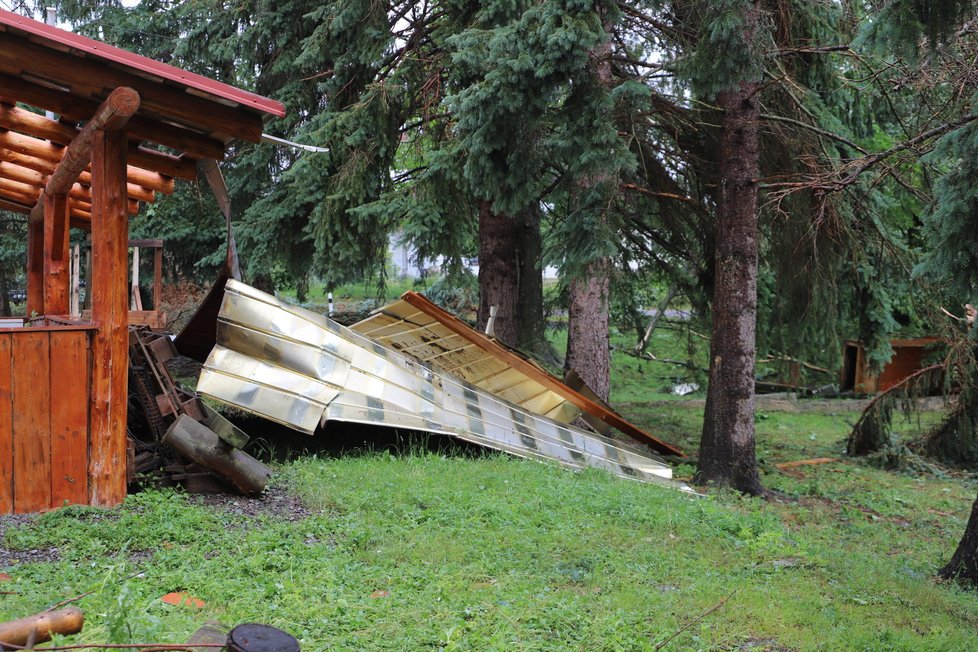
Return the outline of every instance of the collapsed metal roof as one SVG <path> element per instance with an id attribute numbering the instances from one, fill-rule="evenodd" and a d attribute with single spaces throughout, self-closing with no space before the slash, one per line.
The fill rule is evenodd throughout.
<path id="1" fill-rule="evenodd" d="M 663 454 L 683 456 L 679 449 L 647 433 L 624 419 L 579 382 L 579 391 L 562 382 L 531 360 L 472 328 L 418 293 L 406 292 L 399 300 L 380 309 L 366 319 L 351 326 L 352 330 L 372 338 L 433 368 L 460 378 L 498 397 L 514 403 L 536 414 L 548 417 L 562 423 L 570 423 L 580 416 L 594 429 L 604 434 L 612 427 Z M 588 390 L 590 397 L 581 392 Z"/>
<path id="2" fill-rule="evenodd" d="M 318 314 L 289 304 L 232 279 L 227 284 L 217 326 L 217 343 L 203 367 L 196 391 L 202 394 L 311 435 L 329 421 L 354 422 L 409 429 L 446 435 L 526 458 L 555 462 L 570 468 L 597 467 L 623 477 L 658 483 L 672 478 L 671 468 L 655 456 L 616 440 L 563 423 L 494 394 L 444 370 L 422 362 Z"/>

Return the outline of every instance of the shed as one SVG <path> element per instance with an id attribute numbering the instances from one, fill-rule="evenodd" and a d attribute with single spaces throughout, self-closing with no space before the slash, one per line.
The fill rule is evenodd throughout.
<path id="1" fill-rule="evenodd" d="M 68 503 L 113 506 L 126 496 L 126 436 L 128 349 L 128 219 L 143 203 L 173 192 L 175 179 L 196 179 L 199 160 L 221 160 L 234 140 L 260 141 L 266 116 L 284 116 L 284 107 L 275 101 L 0 9 L 0 208 L 28 215 L 27 319 L 0 327 L 0 513 L 41 511 Z M 68 244 L 70 227 L 90 231 L 92 246 L 90 319 L 69 318 Z M 25 107 L 53 112 L 58 118 L 48 118 Z"/>
<path id="2" fill-rule="evenodd" d="M 918 371 L 927 367 L 926 358 L 941 341 L 938 337 L 922 337 L 920 338 L 898 339 L 890 340 L 894 355 L 878 375 L 870 373 L 864 345 L 860 342 L 851 340 L 845 342 L 841 386 L 842 391 L 852 390 L 858 393 L 872 394 L 890 389 Z M 939 390 L 940 382 L 933 379 L 924 379 L 925 383 L 929 383 L 936 386 L 926 385 L 920 388 L 929 394 L 931 390 Z"/>

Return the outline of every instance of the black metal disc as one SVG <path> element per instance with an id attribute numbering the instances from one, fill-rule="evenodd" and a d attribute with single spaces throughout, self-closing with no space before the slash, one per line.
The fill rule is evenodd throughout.
<path id="1" fill-rule="evenodd" d="M 250 623 L 238 625 L 228 634 L 227 647 L 230 652 L 299 652 L 300 648 L 297 639 L 283 631 L 267 625 Z"/>

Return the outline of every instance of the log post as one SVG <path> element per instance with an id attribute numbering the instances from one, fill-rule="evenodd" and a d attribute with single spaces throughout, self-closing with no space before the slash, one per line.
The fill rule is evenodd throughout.
<path id="1" fill-rule="evenodd" d="M 58 315 L 67 315 L 70 309 L 69 302 L 69 233 L 67 195 L 63 194 L 49 195 L 43 193 L 44 215 L 44 254 L 43 258 L 44 298 L 45 314 Z"/>
<path id="2" fill-rule="evenodd" d="M 140 102 L 138 93 L 130 88 L 122 87 L 115 89 L 99 107 L 93 116 L 71 141 L 45 187 L 45 194 L 68 193 L 81 173 L 92 161 L 93 165 L 92 175 L 94 186 L 96 173 L 94 169 L 93 146 L 100 132 L 116 132 L 122 129 L 130 117 L 138 110 Z M 43 193 L 30 214 L 30 221 L 34 222 L 43 220 Z M 126 179 L 127 170 L 124 165 L 122 173 L 123 207 L 126 207 L 127 194 Z M 122 147 L 124 162 L 128 143 L 124 143 Z M 93 204 L 95 193 L 93 188 Z"/>
<path id="3" fill-rule="evenodd" d="M 162 278 L 163 256 L 163 247 L 161 243 L 160 245 L 154 249 L 154 267 L 153 290 L 153 310 L 162 314 Z"/>
<path id="4" fill-rule="evenodd" d="M 44 302 L 44 276 L 43 272 L 44 266 L 44 235 L 42 222 L 29 223 L 28 228 L 27 257 L 27 291 L 26 314 L 29 318 L 33 314 L 43 315 L 45 311 Z"/>
<path id="5" fill-rule="evenodd" d="M 89 288 L 92 295 L 92 320 L 97 325 L 92 347 L 92 389 L 90 461 L 89 465 L 90 501 L 92 505 L 113 506 L 122 502 L 126 494 L 126 442 L 128 343 L 128 278 L 128 221 L 126 207 L 126 135 L 124 131 L 99 131 L 94 135 L 92 148 L 93 210 L 91 227 L 92 247 L 92 282 Z"/>

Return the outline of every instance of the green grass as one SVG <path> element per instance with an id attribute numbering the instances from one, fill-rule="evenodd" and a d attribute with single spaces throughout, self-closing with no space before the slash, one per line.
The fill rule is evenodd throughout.
<path id="1" fill-rule="evenodd" d="M 890 472 L 844 456 L 845 437 L 858 416 L 839 401 L 837 414 L 759 412 L 757 451 L 764 484 L 782 497 L 772 503 L 724 492 L 702 497 L 613 478 L 598 471 L 578 473 L 498 455 L 477 458 L 408 451 L 404 455 L 368 454 L 337 459 L 305 458 L 277 467 L 276 484 L 300 495 L 313 514 L 293 521 L 271 514 L 247 516 L 168 490 L 131 495 L 120 510 L 67 507 L 5 531 L 4 546 L 16 550 L 57 548 L 58 562 L 16 564 L 3 569 L 12 579 L 0 582 L 0 621 L 34 613 L 66 598 L 91 591 L 76 603 L 87 613 L 84 632 L 64 642 L 182 642 L 205 621 L 270 623 L 299 636 L 304 650 L 651 650 L 687 625 L 665 650 L 973 650 L 978 617 L 976 594 L 933 581 L 935 569 L 948 559 L 964 527 L 977 486 L 970 476 L 929 468 L 919 474 Z M 703 410 L 667 394 L 672 382 L 702 381 L 679 367 L 615 354 L 611 397 L 623 415 L 695 456 Z M 686 342 L 663 328 L 649 350 L 661 358 L 685 360 Z M 917 437 L 939 415 L 929 413 L 910 421 L 896 420 L 897 436 L 903 441 Z M 180 590 L 206 601 L 202 609 L 164 604 L 161 596 Z M 779 471 L 778 463 L 818 457 L 839 458 L 836 463 Z M 620 347 L 633 343 L 628 334 L 614 334 Z M 676 476 L 689 477 L 694 467 L 682 463 Z M 565 333 L 556 332 L 553 340 L 560 351 Z M 704 346 L 695 351 L 701 365 Z"/>
<path id="2" fill-rule="evenodd" d="M 80 641 L 184 641 L 204 620 L 271 623 L 300 637 L 304 650 L 349 649 L 648 650 L 728 595 L 728 603 L 679 636 L 666 650 L 734 650 L 760 640 L 797 650 L 973 650 L 978 607 L 974 594 L 932 581 L 933 570 L 948 557 L 962 530 L 976 487 L 962 478 L 893 474 L 851 460 L 778 472 L 775 462 L 839 454 L 852 415 L 771 414 L 757 422 L 764 483 L 786 497 L 773 503 L 723 493 L 699 499 L 668 489 L 619 480 L 599 472 L 573 473 L 541 464 L 498 456 L 474 459 L 418 453 L 396 456 L 375 454 L 339 459 L 302 459 L 280 468 L 278 482 L 291 486 L 316 513 L 295 523 L 271 516 L 246 517 L 199 505 L 180 493 L 152 491 L 130 497 L 120 511 L 68 508 L 44 515 L 33 524 L 8 530 L 5 545 L 15 548 L 58 547 L 62 561 L 14 566 L 2 588 L 20 594 L 0 596 L 0 619 L 21 616 L 92 588 L 96 591 L 78 602 L 88 617 Z M 678 403 L 651 408 L 628 404 L 629 414 L 652 431 L 664 426 L 684 444 L 696 439 L 701 414 Z M 181 589 L 208 603 L 200 610 L 163 604 L 160 596 Z M 918 425 L 903 424 L 903 436 L 913 436 Z M 138 570 L 145 575 L 119 581 Z"/>

